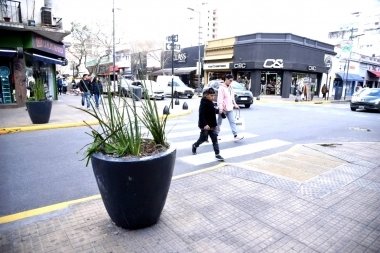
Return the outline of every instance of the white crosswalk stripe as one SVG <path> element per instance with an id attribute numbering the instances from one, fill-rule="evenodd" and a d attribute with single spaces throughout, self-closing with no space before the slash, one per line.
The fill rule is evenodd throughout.
<path id="1" fill-rule="evenodd" d="M 187 149 L 191 150 L 191 146 L 195 143 L 199 136 L 200 135 L 196 136 L 193 137 L 195 137 L 194 140 L 179 142 L 175 142 L 174 144 L 177 149 Z M 220 135 L 221 140 L 218 141 L 219 145 L 221 143 L 225 143 L 234 141 L 233 138 L 232 134 L 227 134 L 229 135 Z M 248 133 L 241 133 L 242 136 L 244 136 L 244 139 L 255 138 L 253 137 L 258 137 L 259 135 Z M 210 140 L 209 138 L 209 143 L 206 142 L 201 145 L 203 146 L 211 146 L 212 144 L 211 138 Z"/>
<path id="2" fill-rule="evenodd" d="M 226 159 L 241 156 L 246 155 L 265 150 L 283 146 L 292 144 L 289 142 L 276 139 L 269 140 L 255 143 L 232 148 L 225 149 L 221 151 L 221 155 Z M 196 166 L 216 161 L 215 160 L 215 156 L 214 152 L 201 153 L 203 154 L 191 155 L 179 159 L 185 162 Z"/>
<path id="3" fill-rule="evenodd" d="M 173 130 L 168 133 L 167 138 L 175 138 L 191 136 L 199 136 L 200 131 L 197 127 L 193 125 L 193 127 L 192 125 L 193 130 L 187 131 L 177 132 L 173 132 Z M 232 131 L 229 128 L 221 128 L 221 131 L 219 132 Z"/>

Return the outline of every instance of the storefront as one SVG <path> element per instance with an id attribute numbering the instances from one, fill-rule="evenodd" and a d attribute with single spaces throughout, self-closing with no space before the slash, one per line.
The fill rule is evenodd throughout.
<path id="1" fill-rule="evenodd" d="M 380 87 L 379 83 L 380 77 L 380 71 L 370 70 L 368 70 L 368 75 L 366 81 L 366 87 L 373 88 L 378 88 Z"/>
<path id="2" fill-rule="evenodd" d="M 27 88 L 30 82 L 34 82 L 36 78 L 40 78 L 45 81 L 47 95 L 52 97 L 53 99 L 57 99 L 56 72 L 56 64 L 64 65 L 68 64 L 65 58 L 65 48 L 62 42 L 56 42 L 36 33 L 29 31 L 25 31 L 1 30 L 2 38 L 0 41 L 0 67 L 1 71 L 0 94 L 0 108 L 12 108 L 21 107 L 25 105 L 26 100 L 31 93 Z"/>
<path id="3" fill-rule="evenodd" d="M 323 73 L 327 73 L 327 68 L 325 62 L 325 54 L 335 55 L 334 46 L 292 34 L 257 33 L 252 35 L 237 36 L 234 46 L 234 53 L 233 61 L 229 67 L 235 77 L 240 76 L 247 77 L 250 81 L 250 88 L 254 96 L 267 95 L 281 96 L 283 98 L 288 98 L 298 88 L 306 83 L 310 84 L 310 88 L 312 93 L 320 91 Z"/>
<path id="4" fill-rule="evenodd" d="M 226 74 L 231 74 L 230 64 L 233 62 L 234 54 L 234 49 L 235 37 L 230 37 L 232 38 L 227 38 L 208 41 L 205 46 L 205 50 L 204 67 L 203 65 L 204 73 L 204 83 L 207 84 L 210 80 L 223 79 Z"/>

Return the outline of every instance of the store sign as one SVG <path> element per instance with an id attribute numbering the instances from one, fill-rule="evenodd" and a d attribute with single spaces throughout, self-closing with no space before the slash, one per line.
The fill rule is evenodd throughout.
<path id="1" fill-rule="evenodd" d="M 179 53 L 174 60 L 175 62 L 182 63 L 186 63 L 187 61 L 187 53 Z"/>
<path id="2" fill-rule="evenodd" d="M 204 67 L 202 68 L 207 69 L 229 69 L 229 63 L 213 63 L 211 64 L 204 64 Z"/>
<path id="3" fill-rule="evenodd" d="M 311 71 L 316 71 L 317 67 L 316 69 L 316 66 L 308 66 L 308 70 Z"/>
<path id="4" fill-rule="evenodd" d="M 264 68 L 283 68 L 283 59 L 266 59 L 263 65 Z"/>
<path id="5" fill-rule="evenodd" d="M 63 44 L 57 43 L 46 38 L 38 35 L 33 34 L 32 38 L 33 48 L 49 53 L 53 54 L 58 56 L 65 57 L 65 48 Z"/>
<path id="6" fill-rule="evenodd" d="M 246 68 L 246 63 L 236 63 L 232 66 L 234 66 L 234 68 Z"/>

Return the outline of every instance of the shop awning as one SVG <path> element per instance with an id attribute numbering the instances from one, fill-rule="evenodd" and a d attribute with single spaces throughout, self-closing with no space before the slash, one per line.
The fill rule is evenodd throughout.
<path id="1" fill-rule="evenodd" d="M 365 79 L 360 76 L 356 74 L 353 74 L 349 73 L 349 74 L 352 78 L 354 81 L 363 82 L 364 80 Z"/>
<path id="2" fill-rule="evenodd" d="M 227 59 L 231 59 L 233 58 L 233 54 L 225 54 L 225 55 L 209 56 L 204 57 L 205 62 L 206 61 L 215 60 Z"/>
<path id="3" fill-rule="evenodd" d="M 185 68 L 174 68 L 174 75 L 180 75 L 189 74 L 191 72 L 196 70 L 198 68 L 194 67 L 187 67 Z M 154 72 L 151 74 L 157 75 L 161 75 L 165 74 L 167 75 L 171 75 L 172 71 L 171 67 L 166 69 L 162 69 Z"/>
<path id="4" fill-rule="evenodd" d="M 3 57 L 14 57 L 16 54 L 16 50 L 6 49 L 0 49 L 0 56 Z"/>
<path id="5" fill-rule="evenodd" d="M 64 61 L 62 59 L 58 59 L 45 56 L 37 54 L 33 54 L 33 57 L 35 60 L 44 62 L 54 64 L 64 65 Z"/>
<path id="6" fill-rule="evenodd" d="M 380 76 L 380 72 L 378 71 L 367 70 L 368 72 L 374 75 L 379 78 Z"/>
<path id="7" fill-rule="evenodd" d="M 363 82 L 364 80 L 365 79 L 356 74 L 348 73 L 348 76 L 347 73 L 339 72 L 337 73 L 336 74 L 336 78 L 339 79 L 350 81 L 356 81 Z"/>

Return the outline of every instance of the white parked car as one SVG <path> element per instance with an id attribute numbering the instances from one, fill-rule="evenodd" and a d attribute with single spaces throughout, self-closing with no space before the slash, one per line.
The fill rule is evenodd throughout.
<path id="1" fill-rule="evenodd" d="M 120 87 L 118 88 L 122 89 L 118 91 L 120 92 L 121 90 L 121 94 L 126 97 L 130 95 L 129 92 L 130 94 L 131 84 L 132 86 L 132 81 L 128 79 L 122 78 L 120 78 L 120 84 L 119 82 Z"/>
<path id="2" fill-rule="evenodd" d="M 173 79 L 173 84 L 174 82 L 173 89 L 173 93 L 174 97 L 185 97 L 192 98 L 194 95 L 194 89 L 191 88 L 184 84 L 178 76 L 157 76 L 157 82 L 161 87 L 165 87 L 165 95 L 171 97 L 172 93 L 172 77 Z"/>
<path id="3" fill-rule="evenodd" d="M 131 85 L 138 86 L 142 88 L 142 96 L 145 97 L 145 93 L 144 95 L 145 90 L 147 91 L 149 98 L 162 99 L 162 101 L 165 97 L 165 95 L 164 88 L 158 85 L 158 83 L 152 80 L 134 80 L 136 81 L 132 81 Z M 143 88 L 145 87 L 146 89 Z"/>

